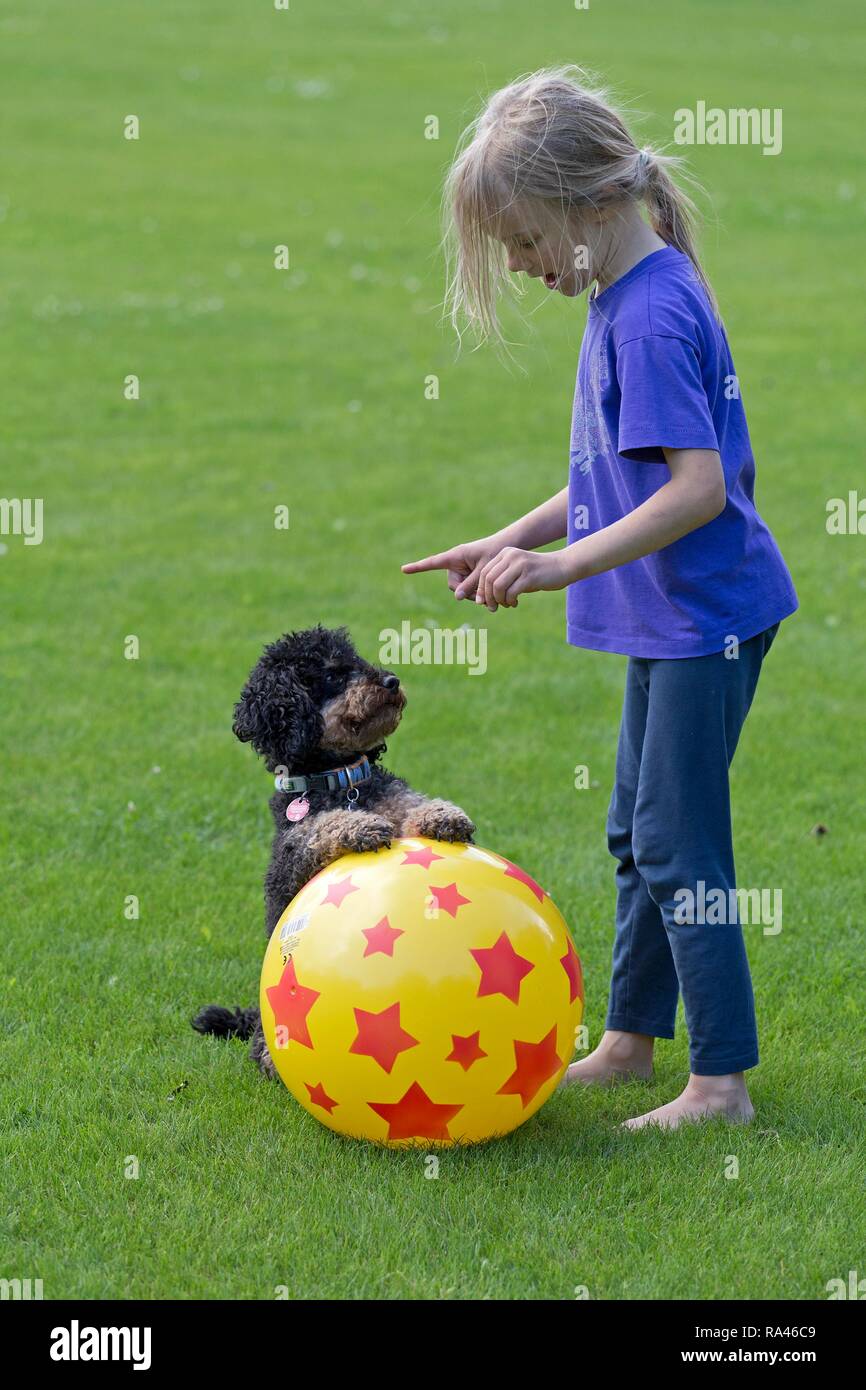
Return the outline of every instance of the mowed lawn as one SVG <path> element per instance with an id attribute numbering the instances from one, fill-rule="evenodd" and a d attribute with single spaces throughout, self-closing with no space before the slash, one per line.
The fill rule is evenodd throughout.
<path id="1" fill-rule="evenodd" d="M 866 539 L 826 534 L 826 502 L 862 484 L 863 350 L 857 332 L 864 191 L 859 139 L 863 46 L 855 0 L 821 10 L 800 0 L 594 5 L 508 0 L 292 0 L 291 11 L 212 0 L 157 7 L 9 0 L 0 14 L 0 75 L 6 124 L 0 191 L 1 496 L 44 498 L 44 543 L 0 536 L 3 836 L 0 1277 L 42 1278 L 45 1297 L 182 1298 L 359 1298 L 622 1298 L 824 1299 L 827 1280 L 866 1270 L 863 906 Z M 527 327 L 509 317 L 518 365 L 508 371 L 489 350 L 459 358 L 439 315 L 438 186 L 459 132 L 484 92 L 532 66 L 579 60 L 606 73 L 656 145 L 671 142 L 676 108 L 706 104 L 783 108 L 784 151 L 773 159 L 750 147 L 687 150 L 714 200 L 705 253 L 730 333 L 758 460 L 759 502 L 793 568 L 802 606 L 775 643 L 735 764 L 733 785 L 740 883 L 783 891 L 782 933 L 746 928 L 761 1026 L 762 1063 L 751 1075 L 756 1124 L 630 1134 L 618 1123 L 677 1094 L 687 1071 L 686 1033 L 659 1045 L 656 1080 L 607 1093 L 561 1092 L 525 1127 L 496 1144 L 441 1155 L 438 1179 L 426 1178 L 423 1153 L 385 1151 L 334 1137 L 250 1066 L 244 1047 L 200 1039 L 188 1020 L 202 1003 L 253 1003 L 263 950 L 261 883 L 269 849 L 268 777 L 230 732 L 232 704 L 263 643 L 289 628 L 344 623 L 374 661 L 383 628 L 468 623 L 487 628 L 488 673 L 440 665 L 401 668 L 411 702 L 385 762 L 420 789 L 457 800 L 478 821 L 477 841 L 519 862 L 552 891 L 583 957 L 591 1043 L 603 1028 L 615 900 L 604 837 L 625 661 L 566 646 L 563 594 L 536 595 L 495 616 L 455 605 L 440 576 L 402 577 L 400 562 L 495 528 L 565 484 L 571 395 L 585 306 L 529 294 Z M 575 790 L 575 765 L 588 766 L 592 787 Z M 127 115 L 140 118 L 140 139 L 122 138 Z M 123 398 L 127 376 L 140 378 L 140 400 Z M 288 531 L 273 526 L 279 505 L 291 509 Z M 279 244 L 289 246 L 289 269 L 273 268 Z M 439 140 L 424 139 L 426 117 L 439 118 Z"/>

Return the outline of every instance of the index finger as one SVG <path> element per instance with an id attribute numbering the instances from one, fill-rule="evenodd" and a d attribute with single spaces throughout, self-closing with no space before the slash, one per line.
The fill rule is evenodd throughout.
<path id="1" fill-rule="evenodd" d="M 443 552 L 417 561 L 404 564 L 400 567 L 403 573 L 411 573 L 439 569 L 446 569 L 451 567 L 453 559 L 452 552 Z"/>

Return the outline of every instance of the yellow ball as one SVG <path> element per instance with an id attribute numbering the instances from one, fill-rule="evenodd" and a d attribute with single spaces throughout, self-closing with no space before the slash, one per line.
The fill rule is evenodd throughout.
<path id="1" fill-rule="evenodd" d="M 343 1134 L 394 1146 L 479 1142 L 508 1133 L 534 1114 L 551 1095 L 571 1058 L 584 1008 L 580 961 L 563 918 L 546 892 L 526 873 L 497 854 L 473 845 L 407 838 L 374 853 L 346 855 L 310 880 L 287 907 L 269 941 L 261 979 L 261 1014 L 266 1041 L 279 1075 L 301 1105 L 328 1127 Z"/>

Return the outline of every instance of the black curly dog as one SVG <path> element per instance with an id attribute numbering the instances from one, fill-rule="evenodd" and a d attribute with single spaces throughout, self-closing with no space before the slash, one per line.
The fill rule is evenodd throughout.
<path id="1" fill-rule="evenodd" d="M 276 790 L 269 802 L 275 825 L 270 864 L 265 879 L 265 930 L 268 939 L 287 905 L 311 877 L 346 853 L 371 851 L 389 846 L 395 837 L 420 836 L 455 842 L 471 842 L 475 826 L 460 808 L 444 800 L 426 798 L 378 763 L 387 746 L 382 740 L 397 728 L 407 700 L 396 675 L 364 661 L 357 653 L 346 628 L 327 629 L 320 626 L 285 635 L 267 647 L 250 676 L 235 707 L 233 731 L 241 741 L 251 743 L 271 773 L 314 780 L 303 792 L 310 810 L 294 823 L 285 814 L 298 789 Z M 258 1008 L 230 1010 L 214 1004 L 203 1009 L 191 1024 L 198 1032 L 252 1039 L 250 1054 L 267 1076 L 276 1074 L 264 1039 Z"/>

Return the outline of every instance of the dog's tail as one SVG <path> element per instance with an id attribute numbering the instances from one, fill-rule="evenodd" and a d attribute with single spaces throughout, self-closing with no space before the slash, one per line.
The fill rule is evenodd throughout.
<path id="1" fill-rule="evenodd" d="M 260 1010 L 256 1007 L 230 1009 L 215 1005 L 211 1005 L 204 1008 L 192 1021 L 192 1027 L 198 1032 L 225 1038 L 237 1037 L 242 1040 L 250 1038 L 257 1029 L 260 1019 Z"/>

